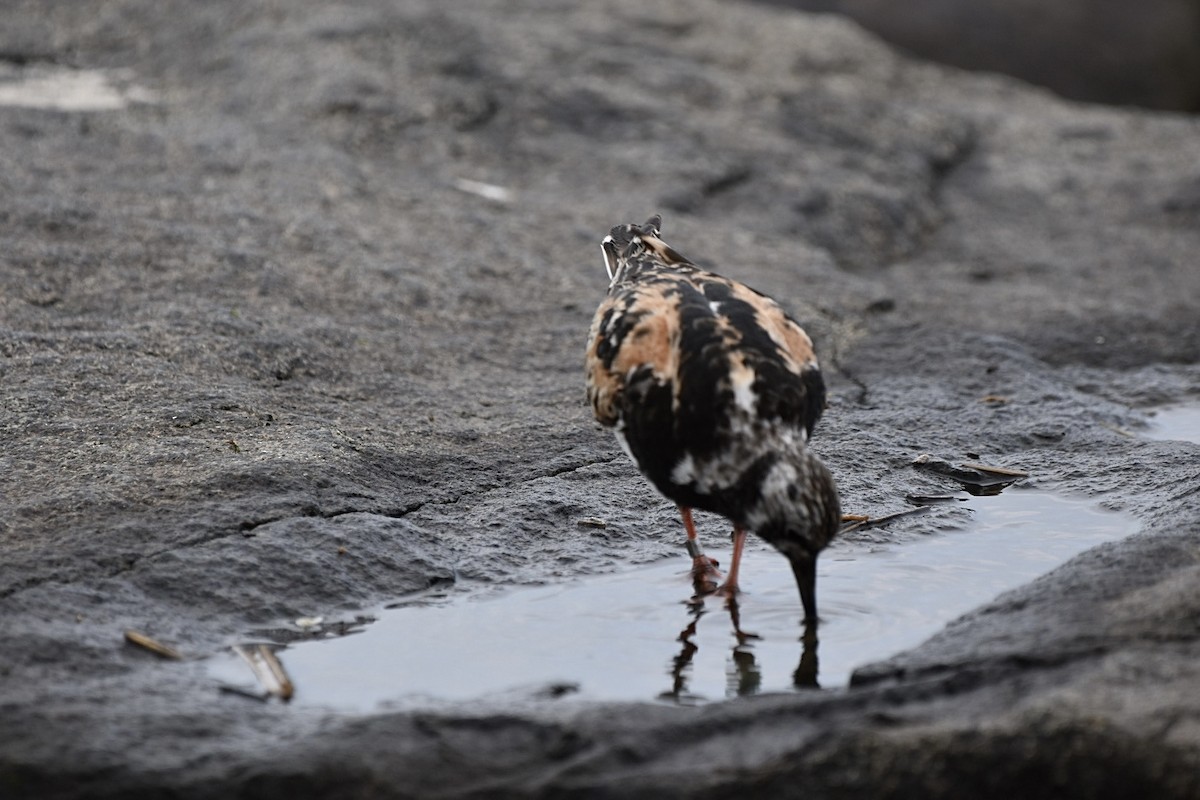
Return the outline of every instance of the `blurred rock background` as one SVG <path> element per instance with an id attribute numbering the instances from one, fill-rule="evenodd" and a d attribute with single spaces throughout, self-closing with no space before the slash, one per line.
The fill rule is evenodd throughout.
<path id="1" fill-rule="evenodd" d="M 913 0 L 759 0 L 770 4 L 812 12 L 836 13 L 850 17 L 869 30 L 915 56 L 964 68 L 1009 74 L 1076 100 L 1190 112 L 1200 111 L 1200 0 L 1147 0 L 1135 3 L 1120 0 Z"/>

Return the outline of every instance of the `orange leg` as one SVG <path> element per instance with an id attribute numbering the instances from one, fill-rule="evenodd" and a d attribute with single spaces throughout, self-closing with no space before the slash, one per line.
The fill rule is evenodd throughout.
<path id="1" fill-rule="evenodd" d="M 716 568 L 718 561 L 703 554 L 695 529 L 691 509 L 688 507 L 678 506 L 687 535 L 687 551 L 693 558 L 692 576 L 698 590 L 711 592 L 715 587 L 715 581 L 721 577 Z"/>
<path id="2" fill-rule="evenodd" d="M 721 593 L 732 598 L 739 592 L 738 583 L 739 568 L 746 537 L 746 531 L 740 526 L 734 526 L 733 549 L 730 568 L 726 580 L 720 589 Z"/>

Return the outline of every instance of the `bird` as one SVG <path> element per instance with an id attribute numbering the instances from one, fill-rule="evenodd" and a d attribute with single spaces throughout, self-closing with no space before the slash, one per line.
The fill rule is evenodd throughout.
<path id="1" fill-rule="evenodd" d="M 807 444 L 826 406 L 826 389 L 810 337 L 773 299 L 739 282 L 699 267 L 661 238 L 662 217 L 657 214 L 642 224 L 615 225 L 600 243 L 610 286 L 590 325 L 586 353 L 586 395 L 596 420 L 614 433 L 623 450 L 655 489 L 677 505 L 687 536 L 696 586 L 716 587 L 717 563 L 703 554 L 694 526 L 693 508 L 721 515 L 733 523 L 733 554 L 724 583 L 715 590 L 733 599 L 739 591 L 739 567 L 748 530 L 767 542 L 789 560 L 803 605 L 805 624 L 816 624 L 816 559 L 840 528 L 840 500 L 833 475 Z"/>

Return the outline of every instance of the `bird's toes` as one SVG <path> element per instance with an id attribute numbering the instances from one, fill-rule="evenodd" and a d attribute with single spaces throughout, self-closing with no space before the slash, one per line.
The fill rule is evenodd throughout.
<path id="1" fill-rule="evenodd" d="M 715 593 L 720 596 L 731 600 L 735 600 L 737 596 L 742 592 L 736 583 L 727 582 L 722 584 L 715 589 Z"/>
<path id="2" fill-rule="evenodd" d="M 719 571 L 705 559 L 703 564 L 697 561 L 691 572 L 691 576 L 694 588 L 697 593 L 706 595 L 714 593 L 718 588 L 723 577 Z"/>

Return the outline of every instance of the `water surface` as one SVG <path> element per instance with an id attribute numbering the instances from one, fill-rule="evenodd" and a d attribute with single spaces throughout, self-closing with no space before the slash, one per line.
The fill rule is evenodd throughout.
<path id="1" fill-rule="evenodd" d="M 1163 440 L 1178 440 L 1200 443 L 1200 402 L 1194 402 L 1161 407 L 1150 411 L 1149 425 L 1143 434 L 1149 438 Z"/>
<path id="2" fill-rule="evenodd" d="M 290 645 L 277 652 L 297 688 L 293 703 L 365 713 L 381 706 L 411 708 L 451 701 L 562 694 L 588 700 L 627 700 L 696 703 L 767 691 L 798 691 L 798 686 L 844 687 L 853 668 L 919 644 L 954 618 L 1047 571 L 1085 549 L 1133 532 L 1131 518 L 1097 509 L 1088 502 L 1017 488 L 992 497 L 962 497 L 961 505 L 972 509 L 972 522 L 965 530 L 933 533 L 920 540 L 880 547 L 843 540 L 828 548 L 818 564 L 819 647 L 803 644 L 798 592 L 786 560 L 761 543 L 751 542 L 743 563 L 739 635 L 728 603 L 720 597 L 694 599 L 685 557 L 548 586 L 492 591 L 460 586 L 376 613 L 377 620 L 351 635 Z M 243 685 L 253 682 L 235 655 L 211 658 L 210 671 L 219 681 Z M 728 551 L 709 542 L 707 550 L 727 565 Z"/>

